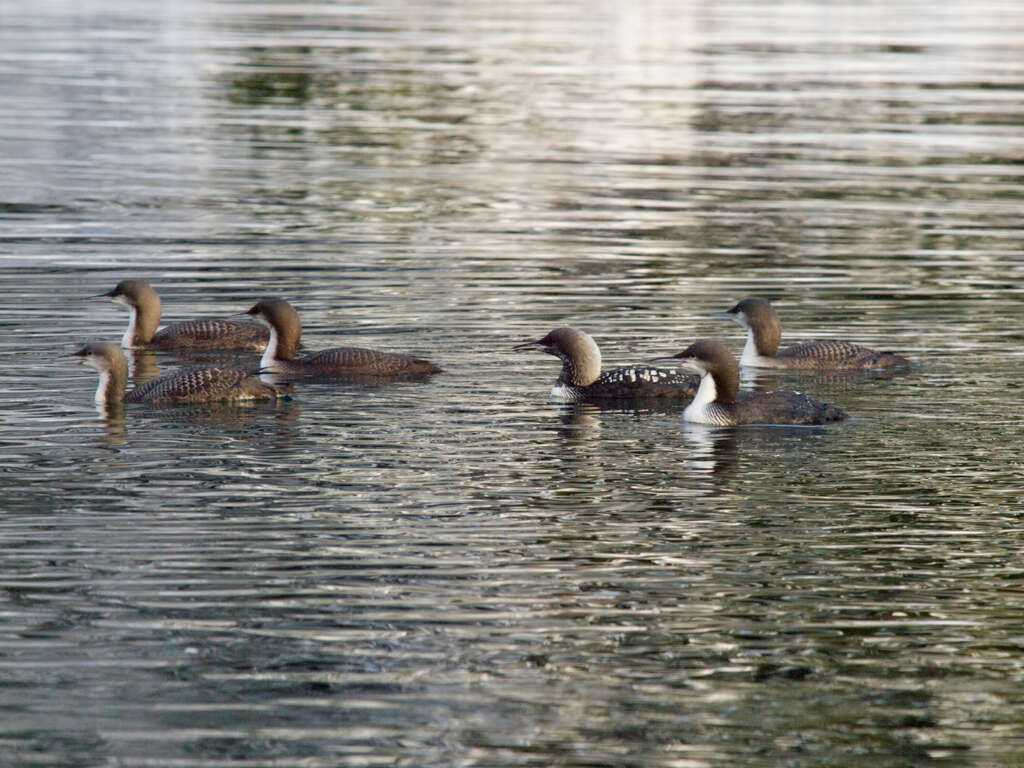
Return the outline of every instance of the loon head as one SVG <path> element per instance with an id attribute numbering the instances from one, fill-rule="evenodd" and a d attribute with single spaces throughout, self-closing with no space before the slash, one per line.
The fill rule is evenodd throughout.
<path id="1" fill-rule="evenodd" d="M 680 360 L 680 367 L 700 375 L 701 379 L 700 390 L 713 384 L 714 400 L 721 402 L 735 402 L 739 387 L 739 367 L 735 359 L 720 342 L 709 340 L 701 340 L 692 344 L 686 349 L 673 357 Z"/>
<path id="2" fill-rule="evenodd" d="M 127 370 L 127 361 L 123 352 L 117 345 L 109 342 L 93 342 L 85 345 L 71 355 L 78 358 L 78 364 L 94 368 L 102 372 L 110 370 L 122 364 Z"/>
<path id="3" fill-rule="evenodd" d="M 563 365 L 560 381 L 569 386 L 586 386 L 599 379 L 601 368 L 601 355 L 596 343 L 589 334 L 572 327 L 562 327 L 553 330 L 541 339 L 516 345 L 515 350 L 537 349 L 562 359 Z"/>
<path id="4" fill-rule="evenodd" d="M 148 282 L 140 280 L 122 280 L 111 291 L 90 298 L 100 298 L 127 307 L 131 313 L 129 324 L 122 341 L 122 346 L 129 347 L 149 343 L 156 331 L 162 315 L 162 304 L 159 295 Z"/>
<path id="5" fill-rule="evenodd" d="M 122 280 L 112 290 L 99 296 L 99 298 L 105 298 L 112 302 L 130 307 L 145 308 L 150 311 L 155 311 L 159 317 L 161 309 L 161 301 L 159 295 L 148 282 L 140 280 Z"/>
<path id="6" fill-rule="evenodd" d="M 775 310 L 769 302 L 761 298 L 749 297 L 740 301 L 728 311 L 715 313 L 715 317 L 731 320 L 748 330 L 748 339 L 752 341 L 759 356 L 770 357 L 776 353 L 781 339 L 781 323 Z"/>
<path id="7" fill-rule="evenodd" d="M 128 363 L 122 350 L 115 344 L 107 342 L 94 342 L 85 345 L 71 355 L 78 358 L 78 364 L 91 367 L 100 372 L 100 382 L 96 394 L 96 403 L 103 404 L 117 402 L 123 399 L 128 373 Z"/>
<path id="8" fill-rule="evenodd" d="M 262 367 L 269 367 L 274 359 L 291 360 L 296 356 L 301 337 L 301 325 L 297 311 L 284 299 L 273 298 L 260 300 L 244 314 L 270 329 L 270 339 L 263 357 Z"/>

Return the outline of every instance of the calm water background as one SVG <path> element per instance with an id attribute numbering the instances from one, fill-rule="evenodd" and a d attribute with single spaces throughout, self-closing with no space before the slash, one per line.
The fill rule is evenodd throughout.
<path id="1" fill-rule="evenodd" d="M 0 2 L 0 763 L 20 765 L 979 766 L 1024 764 L 1024 543 L 1021 405 L 1024 260 L 1024 8 L 1013 2 L 456 2 L 292 3 Z M 92 404 L 95 375 L 59 358 L 86 340 L 120 338 L 127 313 L 83 299 L 127 277 L 147 278 L 162 292 L 166 320 L 235 313 L 265 295 L 284 295 L 300 309 L 309 350 L 350 343 L 424 354 L 447 368 L 432 381 L 370 388 L 308 384 L 281 406 L 129 411 L 123 420 L 101 418 Z M 922 364 L 899 376 L 759 377 L 751 385 L 798 388 L 847 408 L 855 420 L 829 428 L 712 430 L 682 426 L 677 412 L 565 410 L 546 403 L 558 362 L 509 348 L 569 322 L 592 332 L 610 365 L 642 361 L 711 335 L 741 350 L 741 330 L 708 317 L 752 292 L 777 300 L 786 339 L 838 336 L 904 352 Z M 162 355 L 138 361 L 167 370 L 179 361 Z"/>

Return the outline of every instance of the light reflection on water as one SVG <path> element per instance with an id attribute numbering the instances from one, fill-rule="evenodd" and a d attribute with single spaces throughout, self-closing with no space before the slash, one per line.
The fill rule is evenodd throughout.
<path id="1" fill-rule="evenodd" d="M 899 9 L 806 2 L 578 6 L 574 4 L 172 5 L 151 13 L 134 3 L 106 2 L 78 13 L 59 3 L 6 12 L 0 31 L 0 141 L 6 166 L 0 202 L 0 441 L 0 675 L 0 739 L 13 762 L 44 764 L 403 765 L 963 765 L 1019 762 L 1020 463 L 1021 105 L 1023 16 L 997 3 Z M 299 308 L 308 350 L 351 343 L 425 355 L 446 369 L 432 380 L 377 387 L 304 383 L 286 403 L 96 414 L 95 375 L 59 358 L 87 340 L 121 338 L 125 312 L 85 300 L 129 276 L 150 279 L 162 293 L 166 320 L 235 314 L 265 295 L 283 295 Z M 906 353 L 920 364 L 896 375 L 753 375 L 749 386 L 796 388 L 841 406 L 855 417 L 837 427 L 722 430 L 682 425 L 677 411 L 554 407 L 546 402 L 558 362 L 511 348 L 567 322 L 593 333 L 610 368 L 677 352 L 698 337 L 722 338 L 738 354 L 743 333 L 712 316 L 752 292 L 776 300 L 787 341 L 838 336 Z M 183 361 L 159 354 L 136 360 L 145 376 Z"/>

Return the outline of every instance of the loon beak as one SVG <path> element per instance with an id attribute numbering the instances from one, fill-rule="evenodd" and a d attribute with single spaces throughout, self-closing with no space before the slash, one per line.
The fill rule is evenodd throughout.
<path id="1" fill-rule="evenodd" d="M 714 313 L 710 316 L 716 319 L 722 319 L 731 321 L 743 327 L 747 327 L 747 322 L 745 314 L 741 312 L 724 311 Z"/>
<path id="2" fill-rule="evenodd" d="M 546 350 L 546 346 L 539 340 L 537 341 L 531 341 L 519 343 L 511 348 L 515 351 L 520 351 L 534 349 Z"/>
<path id="3" fill-rule="evenodd" d="M 701 375 L 702 376 L 708 371 L 699 359 L 688 357 L 683 357 L 681 352 L 679 355 L 673 356 L 677 361 L 677 365 L 684 370 Z"/>
<path id="4" fill-rule="evenodd" d="M 85 364 L 86 352 L 85 348 L 81 348 L 73 352 L 63 354 L 58 356 L 58 359 L 64 360 L 77 359 L 78 364 Z"/>
<path id="5" fill-rule="evenodd" d="M 91 300 L 100 299 L 110 301 L 114 300 L 116 288 L 113 290 L 108 292 L 95 295 L 91 295 L 83 297 L 82 296 L 83 300 Z"/>
<path id="6" fill-rule="evenodd" d="M 704 367 L 700 365 L 700 362 L 694 358 L 685 356 L 686 352 L 681 352 L 674 355 L 656 357 L 647 361 L 647 364 L 662 365 L 670 365 L 678 369 L 682 369 L 691 372 L 704 374 Z"/>
<path id="7" fill-rule="evenodd" d="M 544 339 L 528 342 L 518 344 L 513 347 L 514 351 L 532 350 L 536 349 L 550 355 L 558 357 L 563 357 L 553 344 L 546 343 Z"/>
<path id="8" fill-rule="evenodd" d="M 655 365 L 678 364 L 678 356 L 664 356 L 664 355 L 646 360 L 644 364 Z"/>

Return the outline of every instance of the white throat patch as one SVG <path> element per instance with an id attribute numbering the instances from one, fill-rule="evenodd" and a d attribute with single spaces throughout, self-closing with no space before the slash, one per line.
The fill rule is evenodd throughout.
<path id="1" fill-rule="evenodd" d="M 112 301 L 128 307 L 130 312 L 129 324 L 121 340 L 121 346 L 125 348 L 132 348 L 137 325 L 137 321 L 138 311 L 136 307 L 129 304 L 121 297 L 117 297 Z"/>
<path id="2" fill-rule="evenodd" d="M 276 328 L 259 317 L 258 321 L 269 328 L 269 340 L 260 361 L 260 368 L 264 371 L 272 371 L 276 370 L 276 358 L 278 342 L 278 334 Z"/>
<path id="3" fill-rule="evenodd" d="M 685 421 L 708 424 L 720 423 L 715 420 L 709 411 L 709 407 L 717 397 L 717 390 L 713 376 L 705 372 L 701 378 L 698 390 L 693 400 L 686 408 L 682 414 Z"/>
<path id="4" fill-rule="evenodd" d="M 564 384 L 556 384 L 550 392 L 549 401 L 555 403 L 569 403 L 576 402 L 578 396 L 575 388 L 569 386 Z"/>
<path id="5" fill-rule="evenodd" d="M 739 366 L 756 367 L 773 367 L 769 358 L 765 358 L 758 354 L 753 329 L 748 328 L 747 339 L 739 361 Z"/>
<path id="6" fill-rule="evenodd" d="M 106 393 L 110 380 L 110 371 L 106 370 L 100 369 L 99 382 L 94 398 L 97 405 L 106 405 Z"/>

